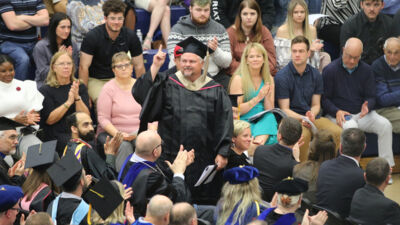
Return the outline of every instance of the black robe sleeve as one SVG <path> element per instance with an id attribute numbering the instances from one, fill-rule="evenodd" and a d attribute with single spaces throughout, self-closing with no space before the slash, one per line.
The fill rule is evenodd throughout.
<path id="1" fill-rule="evenodd" d="M 105 178 L 109 179 L 110 180 L 116 180 L 117 178 L 117 173 L 113 167 L 114 166 L 110 165 L 103 160 L 93 149 L 89 148 L 85 145 L 82 150 L 81 155 L 82 164 L 85 169 L 86 173 L 91 175 L 98 179 Z"/>
<path id="2" fill-rule="evenodd" d="M 142 107 L 140 115 L 140 124 L 139 133 L 142 131 L 147 130 L 147 124 L 150 122 L 159 121 L 161 117 L 161 113 L 163 105 L 162 103 L 163 95 L 163 90 L 164 84 L 168 76 L 164 73 L 158 73 L 154 81 L 153 82 L 152 77 L 150 71 L 148 71 L 137 80 L 134 85 L 132 89 L 132 94 L 135 99 Z"/>
<path id="3" fill-rule="evenodd" d="M 219 115 L 219 117 L 216 121 L 216 135 L 215 137 L 217 141 L 216 149 L 218 154 L 223 156 L 228 157 L 229 150 L 231 146 L 231 143 L 233 131 L 233 121 L 232 106 L 228 96 L 225 91 L 221 88 L 218 104 L 216 107 L 216 111 L 215 115 Z"/>

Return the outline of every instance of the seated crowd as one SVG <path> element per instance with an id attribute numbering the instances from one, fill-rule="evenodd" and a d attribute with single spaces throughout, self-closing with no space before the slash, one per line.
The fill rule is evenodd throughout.
<path id="1" fill-rule="evenodd" d="M 391 173 L 395 163 L 392 146 L 394 133 L 400 133 L 400 9 L 393 15 L 383 14 L 384 2 L 380 0 L 323 1 L 321 12 L 330 15 L 320 19 L 314 24 L 309 23 L 308 4 L 303 0 L 290 0 L 285 23 L 273 25 L 274 10 L 269 2 L 261 0 L 228 1 L 190 0 L 188 14 L 171 27 L 170 20 L 171 14 L 168 0 L 124 1 L 120 0 L 92 1 L 33 1 L 21 3 L 16 0 L 3 0 L 0 7 L 0 224 L 152 224 L 156 225 L 217 224 L 278 224 L 400 224 L 400 205 L 384 196 L 383 191 L 392 182 Z M 378 136 L 378 157 L 370 161 L 364 171 L 359 164 L 366 146 L 365 132 L 374 133 Z M 149 29 L 142 43 L 135 31 L 135 7 L 151 12 Z M 158 24 L 161 28 L 162 40 L 150 66 L 145 68 L 144 51 L 150 49 Z M 48 26 L 47 36 L 37 41 L 38 28 Z M 169 70 L 160 70 L 169 57 Z M 331 51 L 324 51 L 325 43 Z"/>

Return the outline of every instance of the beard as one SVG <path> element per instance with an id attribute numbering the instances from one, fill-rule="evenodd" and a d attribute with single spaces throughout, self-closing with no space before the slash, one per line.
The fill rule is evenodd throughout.
<path id="1" fill-rule="evenodd" d="M 78 132 L 79 138 L 80 138 L 86 142 L 90 142 L 90 141 L 94 140 L 95 134 L 94 130 L 92 130 L 88 132 L 85 134 L 81 133 L 81 132 L 79 129 Z"/>
<path id="2" fill-rule="evenodd" d="M 14 149 L 10 151 L 9 154 L 10 155 L 15 155 L 16 153 L 16 149 Z"/>
<path id="3" fill-rule="evenodd" d="M 199 20 L 196 18 L 192 16 L 191 19 L 192 17 L 192 22 L 197 25 L 203 25 L 209 22 L 210 18 L 208 18 L 205 20 Z"/>

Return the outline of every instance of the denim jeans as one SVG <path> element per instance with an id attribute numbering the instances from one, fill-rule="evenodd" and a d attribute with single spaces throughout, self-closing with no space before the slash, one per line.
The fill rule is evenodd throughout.
<path id="1" fill-rule="evenodd" d="M 30 79 L 34 78 L 34 69 L 32 64 L 31 63 L 30 57 L 32 54 L 33 49 L 35 45 L 35 42 L 20 43 L 8 41 L 4 41 L 0 46 L 0 51 L 1 53 L 9 56 L 14 59 L 15 63 L 14 65 L 15 69 L 15 78 L 24 81 L 22 80 Z"/>

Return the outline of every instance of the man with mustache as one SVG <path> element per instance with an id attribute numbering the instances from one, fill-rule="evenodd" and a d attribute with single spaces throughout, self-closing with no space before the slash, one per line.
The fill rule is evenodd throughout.
<path id="1" fill-rule="evenodd" d="M 90 116 L 83 112 L 77 112 L 67 117 L 67 124 L 71 131 L 71 138 L 64 150 L 64 156 L 68 151 L 72 152 L 81 163 L 87 174 L 99 179 L 103 177 L 113 180 L 117 178 L 115 168 L 115 156 L 121 143 L 123 138 L 121 133 L 119 131 L 111 140 L 109 137 L 104 145 L 104 152 L 106 156 L 106 161 L 104 161 L 88 142 L 94 141 L 95 134 L 92 121 Z"/>
<path id="2" fill-rule="evenodd" d="M 170 60 L 170 67 L 174 66 L 174 47 L 180 42 L 191 36 L 192 36 L 207 46 L 214 52 L 210 54 L 210 63 L 207 71 L 212 78 L 217 82 L 221 84 L 227 89 L 230 77 L 225 73 L 223 69 L 228 68 L 232 60 L 229 37 L 223 25 L 222 25 L 210 18 L 210 0 L 192 0 L 190 4 L 190 15 L 183 16 L 172 28 L 168 38 L 167 47 Z"/>
<path id="3" fill-rule="evenodd" d="M 25 179 L 24 173 L 25 161 L 24 157 L 19 161 L 15 163 L 13 167 L 9 166 L 4 159 L 7 155 L 11 155 L 15 154 L 16 150 L 16 146 L 18 145 L 18 134 L 16 130 L 16 127 L 24 126 L 16 122 L 5 117 L 0 117 L 0 184 L 8 184 L 20 186 L 24 183 Z"/>
<path id="4" fill-rule="evenodd" d="M 383 9 L 384 5 L 383 0 L 361 0 L 360 4 L 362 11 L 350 18 L 345 22 L 341 28 L 340 40 L 340 44 L 342 48 L 343 48 L 347 40 L 352 37 L 356 37 L 360 39 L 364 46 L 364 50 L 361 59 L 368 64 L 371 65 L 373 61 L 380 57 L 383 53 L 382 48 L 384 41 L 391 35 L 391 31 L 392 21 L 391 17 L 379 12 Z"/>

